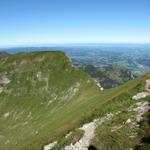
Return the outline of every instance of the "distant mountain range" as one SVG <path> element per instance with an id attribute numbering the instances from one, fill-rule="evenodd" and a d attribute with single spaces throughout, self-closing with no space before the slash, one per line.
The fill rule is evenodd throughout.
<path id="1" fill-rule="evenodd" d="M 100 44 L 96 43 L 98 44 L 80 44 L 72 45 L 74 44 L 54 45 L 47 45 L 31 47 L 26 47 L 4 48 L 0 50 L 6 51 L 9 53 L 13 53 L 25 51 L 26 52 L 34 51 L 53 50 L 60 50 L 65 52 L 72 60 L 74 64 L 84 65 L 93 65 L 98 67 L 107 66 L 117 66 L 129 69 L 133 74 L 140 75 L 150 71 L 150 44 Z"/>

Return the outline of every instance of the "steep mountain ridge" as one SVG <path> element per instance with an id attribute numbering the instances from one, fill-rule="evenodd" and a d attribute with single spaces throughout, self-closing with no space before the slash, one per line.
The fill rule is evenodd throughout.
<path id="1" fill-rule="evenodd" d="M 17 150 L 37 150 L 43 149 L 44 145 L 45 145 L 56 140 L 58 141 L 64 138 L 65 135 L 76 128 L 80 127 L 83 123 L 87 123 L 95 118 L 103 116 L 108 113 L 123 110 L 132 104 L 131 96 L 145 89 L 145 81 L 150 78 L 150 74 L 147 74 L 141 77 L 131 81 L 119 87 L 109 90 L 100 91 L 99 87 L 97 87 L 94 81 L 85 73 L 73 65 L 68 57 L 62 52 L 53 51 L 49 52 L 43 51 L 45 52 L 20 53 L 10 56 L 6 59 L 0 62 L 0 123 L 0 149 L 10 150 L 8 149 Z M 82 135 L 80 131 L 74 133 L 77 137 Z M 71 138 L 69 142 L 73 142 Z"/>
<path id="2" fill-rule="evenodd" d="M 62 107 L 68 107 L 66 103 L 76 103 L 77 100 L 81 100 L 85 97 L 91 97 L 91 92 L 95 93 L 99 91 L 98 87 L 94 83 L 91 78 L 77 68 L 73 66 L 67 56 L 62 52 L 33 52 L 31 53 L 20 53 L 11 56 L 5 60 L 0 62 L 0 103 L 1 124 L 0 126 L 2 139 L 0 144 L 2 149 L 10 149 L 10 147 L 13 149 L 23 149 L 24 146 L 31 147 L 25 142 L 29 142 L 28 138 L 34 143 L 32 140 L 37 140 L 38 131 L 40 135 L 39 134 L 38 138 L 45 138 L 44 142 L 49 139 L 48 135 L 44 136 L 48 131 L 49 125 L 53 128 L 59 126 L 59 120 L 57 123 L 56 118 L 60 118 L 61 109 L 63 109 L 62 112 L 66 109 Z M 51 130 L 54 132 L 49 134 L 55 134 L 56 130 Z M 64 118 L 64 123 L 61 117 L 61 119 L 63 124 L 66 124 Z M 53 125 L 52 122 L 56 122 Z M 40 132 L 44 135 L 42 136 Z M 57 132 L 59 133 L 59 129 Z M 23 147 L 23 143 L 25 144 Z"/>

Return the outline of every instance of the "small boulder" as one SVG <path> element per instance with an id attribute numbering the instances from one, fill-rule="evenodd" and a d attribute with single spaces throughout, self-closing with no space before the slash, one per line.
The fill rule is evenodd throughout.
<path id="1" fill-rule="evenodd" d="M 127 123 L 131 123 L 131 119 L 129 119 L 125 122 Z"/>

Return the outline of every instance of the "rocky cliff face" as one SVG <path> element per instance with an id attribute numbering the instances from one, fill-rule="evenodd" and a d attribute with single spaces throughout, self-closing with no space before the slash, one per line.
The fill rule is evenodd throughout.
<path id="1" fill-rule="evenodd" d="M 94 79 L 105 89 L 107 89 L 111 88 L 116 87 L 130 80 L 132 80 L 136 78 L 136 76 L 131 73 L 132 72 L 127 69 L 113 66 L 105 67 L 96 67 L 92 65 L 77 65 L 77 66 L 88 74 Z"/>

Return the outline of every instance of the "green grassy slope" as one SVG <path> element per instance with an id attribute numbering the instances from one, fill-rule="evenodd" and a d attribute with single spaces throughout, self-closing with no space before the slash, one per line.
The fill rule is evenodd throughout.
<path id="1" fill-rule="evenodd" d="M 9 150 L 38 150 L 42 149 L 43 145 L 63 137 L 66 133 L 75 128 L 80 126 L 83 122 L 87 122 L 94 117 L 101 116 L 110 111 L 115 111 L 113 106 L 117 103 L 120 110 L 124 105 L 128 105 L 133 102 L 126 101 L 127 98 L 144 88 L 145 80 L 150 77 L 149 74 L 131 81 L 124 85 L 114 89 L 101 92 L 90 77 L 72 65 L 72 64 L 66 55 L 61 52 L 34 52 L 30 53 L 20 53 L 10 56 L 5 60 L 0 62 L 0 134 L 0 149 Z"/>
<path id="2" fill-rule="evenodd" d="M 94 95 L 91 93 L 98 93 L 98 89 L 90 78 L 81 71 L 75 68 L 65 54 L 61 52 L 40 52 L 36 53 L 22 53 L 10 56 L 7 60 L 0 62 L 0 74 L 1 88 L 2 90 L 0 96 L 0 115 L 1 113 L 0 122 L 0 133 L 1 137 L 0 144 L 1 149 L 33 149 L 39 149 L 45 144 L 51 140 L 51 138 L 57 137 L 65 132 L 65 129 L 72 128 L 74 125 L 74 121 L 77 122 L 75 119 L 73 122 L 72 118 L 80 114 L 80 112 L 76 114 L 77 108 L 73 108 L 73 106 L 80 103 L 80 101 L 86 101 L 85 97 L 90 99 Z M 72 123 L 68 124 L 72 119 Z"/>

